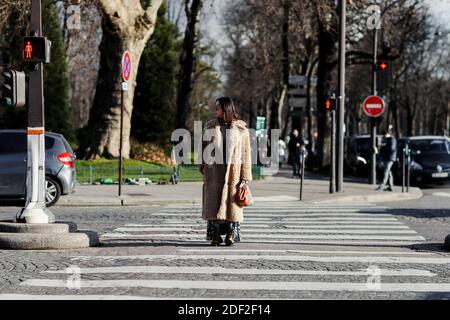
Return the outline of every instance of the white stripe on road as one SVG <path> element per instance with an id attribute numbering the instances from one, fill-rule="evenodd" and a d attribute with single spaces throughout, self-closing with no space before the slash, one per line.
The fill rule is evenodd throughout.
<path id="1" fill-rule="evenodd" d="M 286 235 L 268 234 L 263 236 L 263 238 L 268 239 L 287 239 L 285 238 L 294 239 L 318 239 L 355 240 L 392 240 L 415 241 L 426 241 L 422 236 L 397 236 L 393 235 L 385 236 L 373 235 L 375 236 L 357 235 L 304 235 L 292 234 Z M 201 234 L 141 234 L 135 235 L 123 233 L 107 233 L 102 235 L 102 237 L 109 238 L 125 238 L 129 237 L 138 238 L 180 238 L 180 236 L 187 238 L 204 238 L 205 236 Z M 249 238 L 261 238 L 261 234 L 246 234 L 242 237 Z"/>
<path id="2" fill-rule="evenodd" d="M 450 283 L 380 283 L 379 288 L 367 283 L 331 282 L 291 282 L 269 281 L 197 281 L 175 280 L 81 280 L 81 288 L 117 288 L 121 287 L 134 288 L 179 289 L 198 289 L 221 290 L 269 290 L 292 291 L 369 291 L 426 292 L 450 292 Z M 35 279 L 26 280 L 19 285 L 24 286 L 49 287 L 67 288 L 67 281 L 63 280 Z"/>
<path id="3" fill-rule="evenodd" d="M 397 219 L 391 216 L 387 217 L 369 217 L 366 215 L 357 216 L 353 215 L 350 215 L 346 217 L 341 216 L 331 217 L 327 216 L 321 217 L 317 217 L 305 215 L 292 214 L 292 215 L 275 214 L 271 215 L 245 214 L 244 213 L 244 217 L 256 218 L 259 220 L 270 220 L 268 217 L 281 219 L 285 221 L 290 220 L 318 221 L 398 221 Z M 150 214 L 153 216 L 167 216 L 190 217 L 197 217 L 202 218 L 197 214 L 182 214 L 184 215 L 176 214 Z"/>
<path id="4" fill-rule="evenodd" d="M 278 213 L 272 214 L 249 213 L 245 212 L 243 216 L 254 217 L 260 217 L 264 218 L 269 217 L 302 217 L 306 218 L 323 217 L 328 217 L 332 218 L 337 217 L 356 217 L 360 218 L 364 217 L 369 218 L 396 218 L 391 215 L 385 214 L 373 214 L 351 213 L 346 214 L 340 213 L 342 214 L 330 213 L 312 213 L 308 214 L 300 213 Z M 182 213 L 178 214 L 170 213 L 151 213 L 152 216 L 177 216 L 184 217 L 189 216 L 201 217 L 201 213 Z"/>
<path id="5" fill-rule="evenodd" d="M 431 194 L 434 196 L 443 197 L 450 197 L 450 193 L 440 192 L 435 193 Z"/>
<path id="6" fill-rule="evenodd" d="M 272 249 L 233 249 L 227 248 L 225 252 L 233 252 L 240 253 L 238 252 L 246 253 L 251 252 L 262 253 L 260 252 L 269 253 L 302 253 L 339 254 L 352 254 L 375 255 L 394 255 L 432 255 L 435 253 L 427 252 L 419 252 L 381 251 L 351 251 L 335 250 L 331 251 L 323 250 L 308 250 Z M 217 253 L 217 249 L 211 249 L 208 248 L 204 249 L 177 249 L 177 251 L 182 252 L 210 252 Z"/>
<path id="7" fill-rule="evenodd" d="M 306 226 L 301 224 L 297 225 L 288 224 L 283 224 L 277 223 L 281 226 L 285 228 L 300 229 L 372 229 L 377 228 L 377 230 L 382 229 L 398 230 L 411 229 L 407 226 L 401 225 L 349 225 L 309 225 Z M 136 228 L 141 228 L 150 227 L 159 228 L 170 227 L 176 229 L 181 228 L 196 227 L 200 227 L 205 228 L 207 223 L 178 223 L 176 224 L 126 224 L 125 227 Z M 240 226 L 244 228 L 249 227 L 260 227 L 273 228 L 273 226 L 266 224 L 257 224 L 246 222 Z"/>
<path id="8" fill-rule="evenodd" d="M 286 233 L 293 234 L 311 233 L 340 234 L 416 234 L 415 230 L 387 230 L 373 229 L 369 230 L 331 229 L 324 230 L 316 229 L 277 229 L 273 228 L 269 229 L 257 229 L 247 228 L 243 227 L 242 229 L 249 233 Z M 116 232 L 151 232 L 168 231 L 191 232 L 203 233 L 205 232 L 204 228 L 199 229 L 187 228 L 153 227 L 141 227 L 139 228 L 135 227 L 133 228 L 118 228 L 113 231 Z"/>
<path id="9" fill-rule="evenodd" d="M 298 222 L 292 221 L 294 222 L 289 221 L 289 225 L 293 226 L 296 225 L 302 226 L 317 225 L 326 225 L 330 226 L 339 225 L 357 225 L 359 226 L 363 224 L 363 222 L 365 226 L 374 226 L 374 227 L 387 225 L 392 226 L 404 226 L 401 222 L 397 221 L 376 222 L 368 221 L 368 223 L 364 223 L 365 221 L 317 221 L 311 220 Z M 207 223 L 203 220 L 199 219 L 187 219 L 183 220 L 175 219 L 142 219 L 148 221 L 162 220 L 154 223 L 162 224 L 169 226 L 172 224 L 179 224 L 196 223 L 205 225 Z M 286 224 L 281 222 L 283 221 L 270 219 L 265 220 L 255 219 L 249 218 L 240 223 L 243 225 L 255 223 L 270 224 L 275 224 L 284 225 Z"/>
<path id="10" fill-rule="evenodd" d="M 419 242 L 391 241 L 369 241 L 347 240 L 274 240 L 268 240 L 264 238 L 259 239 L 245 239 L 245 243 L 274 244 L 296 244 L 319 245 L 327 245 L 360 246 L 389 246 L 387 247 L 396 246 L 403 247 L 417 244 Z M 206 242 L 192 239 L 151 239 L 153 243 L 162 243 L 174 245 L 196 244 L 202 245 L 206 245 Z M 148 238 L 144 239 L 130 237 L 126 238 L 106 238 L 101 240 L 107 242 L 109 241 L 117 243 L 139 242 L 143 242 L 148 241 Z"/>
<path id="11" fill-rule="evenodd" d="M 450 264 L 450 258 L 430 257 L 412 257 L 380 256 L 373 257 L 361 256 L 309 256 L 287 255 L 242 255 L 214 254 L 212 255 L 139 255 L 117 256 L 82 256 L 72 257 L 72 260 L 77 261 L 102 260 L 110 261 L 119 260 L 136 260 L 155 261 L 162 260 L 166 261 L 187 260 L 247 260 L 285 261 L 318 262 L 325 263 L 357 263 L 400 264 Z"/>
<path id="12" fill-rule="evenodd" d="M 156 298 L 138 296 L 113 295 L 45 295 L 39 295 L 17 294 L 0 294 L 0 300 L 152 300 Z M 167 298 L 159 298 L 162 300 Z"/>
<path id="13" fill-rule="evenodd" d="M 175 274 L 216 274 L 261 275 L 307 275 L 330 276 L 367 276 L 372 274 L 366 269 L 360 269 L 353 271 L 304 270 L 265 269 L 233 269 L 221 267 L 178 267 L 156 266 L 121 266 L 117 267 L 107 267 L 85 268 L 80 268 L 80 274 L 100 274 L 123 273 L 130 273 Z M 409 269 L 379 269 L 381 276 L 406 276 L 433 277 L 437 275 L 427 270 Z M 67 274 L 67 270 L 59 270 L 55 271 L 51 270 L 43 273 L 62 274 Z"/>

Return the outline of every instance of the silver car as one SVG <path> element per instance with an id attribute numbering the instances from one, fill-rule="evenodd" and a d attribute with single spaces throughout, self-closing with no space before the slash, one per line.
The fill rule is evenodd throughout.
<path id="1" fill-rule="evenodd" d="M 0 130 L 0 202 L 4 203 L 12 201 L 24 200 L 26 196 L 26 175 L 27 141 L 25 130 Z M 66 140 L 61 134 L 46 132 L 45 137 L 45 155 L 46 185 L 47 189 L 46 198 L 46 203 L 48 207 L 53 206 L 59 199 L 61 195 L 66 195 L 74 192 L 76 178 L 75 163 L 75 154 Z"/>

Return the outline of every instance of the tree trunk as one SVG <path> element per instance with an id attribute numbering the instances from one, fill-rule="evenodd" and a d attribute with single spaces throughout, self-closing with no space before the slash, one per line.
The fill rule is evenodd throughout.
<path id="1" fill-rule="evenodd" d="M 103 11 L 103 39 L 100 47 L 101 58 L 99 75 L 94 102 L 89 121 L 88 129 L 80 145 L 81 153 L 87 158 L 97 158 L 101 157 L 112 158 L 119 158 L 121 101 L 121 85 L 122 81 L 121 60 L 124 51 L 129 50 L 132 61 L 132 73 L 128 91 L 123 93 L 124 112 L 123 123 L 123 150 L 122 154 L 124 158 L 129 158 L 130 150 L 130 142 L 131 116 L 133 108 L 133 100 L 139 62 L 143 51 L 154 29 L 158 9 L 162 5 L 162 0 L 152 0 L 145 11 L 138 0 L 127 0 L 126 4 L 120 0 L 100 0 Z"/>
<path id="2" fill-rule="evenodd" d="M 332 84 L 332 74 L 334 65 L 331 61 L 335 58 L 336 52 L 335 42 L 336 41 L 330 31 L 326 29 L 319 20 L 319 33 L 318 37 L 319 47 L 319 61 L 317 75 L 318 80 L 317 81 L 317 123 L 318 135 L 316 155 L 317 155 L 317 166 L 324 166 L 329 164 L 329 156 L 330 154 L 328 146 L 330 142 L 329 130 L 330 126 L 329 115 L 324 106 L 326 97 L 331 92 Z"/>
<path id="3" fill-rule="evenodd" d="M 197 44 L 199 39 L 199 17 L 203 2 L 202 0 L 192 0 L 191 6 L 189 7 L 190 0 L 185 0 L 185 8 L 187 21 L 182 53 L 180 57 L 180 63 L 181 69 L 178 78 L 177 103 L 177 128 L 187 128 L 187 122 L 189 113 L 191 108 L 190 103 L 190 98 L 193 87 L 193 80 L 192 76 L 195 69 L 196 59 L 195 53 Z"/>

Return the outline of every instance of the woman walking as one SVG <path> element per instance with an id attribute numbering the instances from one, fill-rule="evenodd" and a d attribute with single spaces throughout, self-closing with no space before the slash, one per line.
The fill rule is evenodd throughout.
<path id="1" fill-rule="evenodd" d="M 199 169 L 203 175 L 202 210 L 202 218 L 208 221 L 207 228 L 207 240 L 211 240 L 211 245 L 216 246 L 224 242 L 222 235 L 226 235 L 225 240 L 225 245 L 230 246 L 240 241 L 240 224 L 243 220 L 243 208 L 236 202 L 236 194 L 241 183 L 247 183 L 252 180 L 250 140 L 246 123 L 239 119 L 234 105 L 231 99 L 227 97 L 221 97 L 215 101 L 215 119 L 206 123 L 203 135 L 202 162 Z"/>

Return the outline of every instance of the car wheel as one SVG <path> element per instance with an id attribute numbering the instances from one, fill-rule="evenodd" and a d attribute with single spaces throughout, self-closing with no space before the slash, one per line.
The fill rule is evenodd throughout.
<path id="1" fill-rule="evenodd" d="M 46 177 L 46 206 L 49 207 L 53 206 L 59 199 L 61 195 L 61 188 L 59 184 L 53 179 L 49 177 Z"/>

